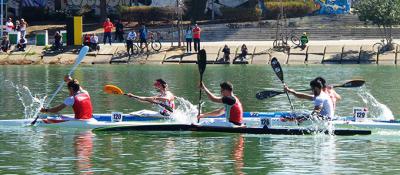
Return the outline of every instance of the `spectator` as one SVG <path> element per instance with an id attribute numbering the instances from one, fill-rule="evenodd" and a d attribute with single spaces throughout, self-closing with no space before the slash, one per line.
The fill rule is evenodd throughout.
<path id="1" fill-rule="evenodd" d="M 201 30 L 200 28 L 196 23 L 195 26 L 193 30 L 192 29 L 193 35 L 194 48 L 195 52 L 198 52 L 200 49 L 200 36 Z"/>
<path id="2" fill-rule="evenodd" d="M 244 43 L 241 47 L 241 54 L 238 54 L 240 55 L 233 60 L 234 62 L 238 59 L 240 59 L 240 61 L 242 61 L 246 60 L 246 55 L 247 57 L 248 51 L 247 47 Z"/>
<path id="3" fill-rule="evenodd" d="M 10 49 L 11 45 L 9 40 L 7 36 L 8 35 L 4 35 L 1 43 L 1 50 L 4 52 L 6 52 Z"/>
<path id="4" fill-rule="evenodd" d="M 22 18 L 20 23 L 20 27 L 21 35 L 25 38 L 26 33 L 26 29 L 28 25 L 28 23 Z"/>
<path id="5" fill-rule="evenodd" d="M 15 26 L 14 30 L 18 32 L 22 31 L 20 29 L 20 21 L 18 20 L 16 20 Z"/>
<path id="6" fill-rule="evenodd" d="M 139 30 L 140 46 L 140 47 L 142 50 L 143 53 L 143 49 L 142 45 L 144 42 L 147 52 L 148 52 L 147 38 L 148 32 L 147 27 L 146 29 L 145 25 L 142 25 L 140 30 Z"/>
<path id="7" fill-rule="evenodd" d="M 90 47 L 91 49 L 99 51 L 100 49 L 98 37 L 95 33 L 93 33 L 90 38 Z"/>
<path id="8" fill-rule="evenodd" d="M 127 48 L 127 52 L 129 56 L 130 57 L 133 53 L 133 44 L 137 36 L 136 32 L 132 30 L 133 31 L 129 32 L 126 40 Z"/>
<path id="9" fill-rule="evenodd" d="M 306 44 L 307 44 L 309 40 L 308 39 L 307 33 L 305 32 L 304 32 L 300 39 L 301 45 L 302 46 L 300 46 L 302 50 L 304 50 L 306 46 Z"/>
<path id="10" fill-rule="evenodd" d="M 6 36 L 9 32 L 13 31 L 14 27 L 14 25 L 11 18 L 10 17 L 6 23 L 6 30 L 5 34 Z"/>
<path id="11" fill-rule="evenodd" d="M 25 51 L 26 46 L 27 44 L 27 40 L 23 37 L 21 36 L 20 40 L 18 42 L 17 47 L 16 45 L 17 51 Z"/>
<path id="12" fill-rule="evenodd" d="M 116 24 L 115 39 L 116 42 L 118 38 L 119 43 L 120 41 L 121 43 L 124 39 L 123 34 L 124 36 L 124 29 L 123 29 L 124 27 L 121 20 L 118 20 Z"/>
<path id="13" fill-rule="evenodd" d="M 193 34 L 191 26 L 189 25 L 186 31 L 185 38 L 186 38 L 187 50 L 186 48 L 187 52 L 187 53 L 191 53 L 192 49 L 191 45 L 193 37 Z"/>
<path id="14" fill-rule="evenodd" d="M 109 42 L 110 46 L 112 42 L 111 36 L 112 28 L 113 30 L 114 26 L 110 20 L 108 17 L 104 23 L 103 22 L 104 33 L 103 42 L 105 46 L 106 43 L 107 37 Z"/>
<path id="15" fill-rule="evenodd" d="M 84 46 L 90 46 L 90 42 L 91 44 L 90 39 L 91 38 L 90 34 L 85 34 L 84 37 L 84 43 L 83 41 Z"/>
<path id="16" fill-rule="evenodd" d="M 229 62 L 230 58 L 230 48 L 226 45 L 225 45 L 222 51 L 224 54 L 222 59 L 220 60 L 223 62 Z"/>
<path id="17" fill-rule="evenodd" d="M 61 34 L 57 31 L 54 36 L 54 39 L 53 50 L 57 51 L 55 50 L 61 50 L 62 46 L 62 38 Z"/>

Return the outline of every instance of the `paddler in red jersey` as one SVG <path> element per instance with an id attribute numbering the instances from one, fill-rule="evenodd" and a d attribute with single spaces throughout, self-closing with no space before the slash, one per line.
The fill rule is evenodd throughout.
<path id="1" fill-rule="evenodd" d="M 67 85 L 70 96 L 65 99 L 63 103 L 59 105 L 52 108 L 42 108 L 40 112 L 45 113 L 57 113 L 63 109 L 68 106 L 72 106 L 73 110 L 75 114 L 75 119 L 81 119 L 83 120 L 92 118 L 92 111 L 93 113 L 91 100 L 88 92 L 84 90 L 82 90 L 80 86 L 78 81 L 75 79 L 73 79 L 69 81 L 68 80 Z"/>
<path id="2" fill-rule="evenodd" d="M 212 116 L 216 117 L 224 114 L 227 120 L 228 121 L 233 124 L 239 126 L 243 126 L 243 110 L 242 105 L 240 101 L 233 93 L 233 85 L 229 82 L 224 82 L 220 84 L 220 90 L 222 97 L 218 97 L 211 93 L 205 85 L 201 81 L 200 88 L 204 91 L 205 91 L 209 99 L 214 102 L 224 104 L 224 107 L 214 111 L 206 113 L 203 113 L 197 116 L 198 119 L 205 117 L 212 117 Z"/>

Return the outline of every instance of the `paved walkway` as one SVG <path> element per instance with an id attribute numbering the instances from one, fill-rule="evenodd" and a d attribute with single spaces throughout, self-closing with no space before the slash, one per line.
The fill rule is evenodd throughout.
<path id="1" fill-rule="evenodd" d="M 290 50 L 276 49 L 272 49 L 272 41 L 247 41 L 205 42 L 201 42 L 201 47 L 206 50 L 208 63 L 213 63 L 223 55 L 222 48 L 226 43 L 231 49 L 231 61 L 240 54 L 240 46 L 246 43 L 249 54 L 245 62 L 236 62 L 242 64 L 267 64 L 272 57 L 277 57 L 282 63 L 291 64 L 315 64 L 330 63 L 341 64 L 350 63 L 397 64 L 397 56 L 400 51 L 400 47 L 392 51 L 381 54 L 376 53 L 371 46 L 380 40 L 340 40 L 334 41 L 330 40 L 328 41 L 311 41 L 306 49 L 302 50 L 298 48 L 291 47 Z M 172 47 L 170 42 L 162 43 L 162 48 L 159 52 L 151 51 L 148 53 L 142 53 L 133 57 L 129 58 L 123 43 L 116 43 L 112 45 L 106 45 L 100 44 L 101 48 L 100 51 L 89 52 L 83 63 L 86 64 L 108 64 L 113 63 L 146 64 L 172 64 L 195 63 L 197 59 L 197 55 L 193 53 L 185 53 L 185 48 L 176 48 L 177 42 Z M 44 47 L 38 46 L 29 46 L 25 52 L 12 52 L 0 54 L 0 64 L 73 64 L 78 52 L 79 47 L 68 47 L 62 52 L 44 52 Z"/>

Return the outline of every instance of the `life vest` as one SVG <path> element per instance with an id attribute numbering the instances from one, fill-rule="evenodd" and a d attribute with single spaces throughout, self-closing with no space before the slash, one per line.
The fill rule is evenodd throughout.
<path id="1" fill-rule="evenodd" d="M 75 119 L 91 119 L 92 117 L 93 111 L 90 97 L 88 93 L 79 93 L 74 96 L 74 103 L 72 107 L 75 114 Z"/>
<path id="2" fill-rule="evenodd" d="M 236 96 L 232 96 L 234 97 L 236 101 L 235 104 L 230 106 L 230 105 L 225 104 L 225 115 L 226 119 L 230 122 L 233 122 L 238 124 L 242 124 L 243 122 L 243 110 L 242 105 L 238 98 Z"/>

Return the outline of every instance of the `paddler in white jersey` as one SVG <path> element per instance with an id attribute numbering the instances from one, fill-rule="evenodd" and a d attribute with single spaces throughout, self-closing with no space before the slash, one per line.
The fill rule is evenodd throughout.
<path id="1" fill-rule="evenodd" d="M 290 93 L 291 93 L 298 98 L 306 99 L 308 100 L 312 100 L 314 104 L 314 108 L 312 114 L 312 115 L 317 114 L 323 116 L 325 120 L 326 119 L 331 120 L 334 116 L 334 109 L 332 101 L 328 94 L 323 91 L 323 84 L 320 79 L 315 79 L 310 82 L 310 86 L 312 90 L 313 94 L 313 95 L 298 92 L 294 90 L 289 88 L 285 85 L 284 90 Z"/>
<path id="2" fill-rule="evenodd" d="M 165 104 L 165 105 L 170 107 L 173 109 L 175 108 L 175 104 L 174 103 L 175 97 L 168 89 L 168 84 L 162 79 L 156 79 L 153 85 L 155 89 L 159 92 L 159 94 L 155 96 L 149 97 L 138 96 L 131 93 L 126 94 L 130 97 L 133 97 L 139 99 L 140 101 L 147 102 L 145 101 L 152 102 L 159 102 Z M 160 108 L 159 113 L 164 116 L 170 116 L 170 111 L 169 111 L 164 108 L 160 106 Z"/>

